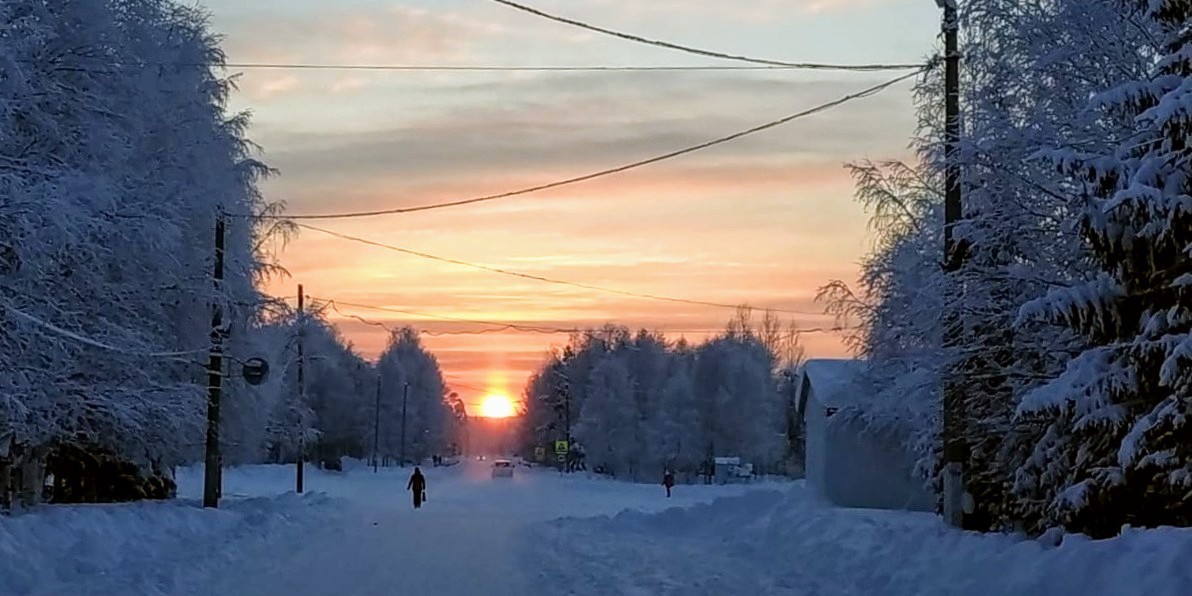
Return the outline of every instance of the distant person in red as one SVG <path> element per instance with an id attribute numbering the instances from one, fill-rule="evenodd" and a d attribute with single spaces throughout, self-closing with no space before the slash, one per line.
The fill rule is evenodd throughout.
<path id="1" fill-rule="evenodd" d="M 425 499 L 426 480 L 419 467 L 416 467 L 407 485 L 407 489 L 413 492 L 413 505 L 415 509 L 419 509 L 422 503 Z"/>
<path id="2" fill-rule="evenodd" d="M 668 469 L 664 472 L 663 486 L 664 485 L 666 489 L 666 494 L 667 498 L 671 498 L 671 490 L 675 483 L 673 472 Z"/>

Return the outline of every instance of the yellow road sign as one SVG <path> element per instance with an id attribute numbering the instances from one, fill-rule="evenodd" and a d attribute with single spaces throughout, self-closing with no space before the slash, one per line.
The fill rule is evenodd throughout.
<path id="1" fill-rule="evenodd" d="M 559 455 L 565 455 L 568 451 L 568 442 L 565 440 L 556 440 L 555 443 L 555 453 Z"/>

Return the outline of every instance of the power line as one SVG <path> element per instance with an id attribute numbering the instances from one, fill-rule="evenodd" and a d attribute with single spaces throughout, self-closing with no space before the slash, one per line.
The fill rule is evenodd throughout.
<path id="1" fill-rule="evenodd" d="M 496 327 L 472 330 L 434 331 L 423 329 L 416 329 L 419 333 L 433 337 L 471 335 L 483 335 L 513 331 L 521 331 L 548 334 L 579 333 L 585 330 L 578 328 L 563 328 L 532 326 L 516 324 L 475 321 L 476 324 L 500 325 Z M 392 309 L 384 307 L 370 306 L 325 299 L 324 303 L 330 305 L 335 312 L 344 317 L 372 326 L 380 327 L 390 332 L 395 331 L 392 325 L 344 312 L 337 308 L 337 304 L 392 312 L 416 314 L 420 316 L 435 318 L 439 316 L 430 313 Z M 654 330 L 663 333 L 673 334 L 694 333 L 723 333 L 725 328 L 659 328 Z M 804 333 L 842 331 L 846 328 L 830 328 L 816 327 L 798 331 Z M 453 318 L 448 320 L 464 322 Z"/>
<path id="2" fill-rule="evenodd" d="M 419 334 L 434 337 L 473 335 L 486 335 L 506 332 L 511 330 L 538 333 L 571 333 L 578 330 L 572 329 L 550 329 L 524 328 L 509 324 L 503 324 L 497 327 L 469 330 L 435 331 L 422 328 L 417 329 Z M 329 302 L 335 312 L 344 317 L 358 321 L 367 325 L 380 327 L 391 333 L 395 331 L 393 327 L 385 323 L 364 318 L 360 316 L 340 311 L 336 305 L 336 301 L 333 300 Z M 421 313 L 421 316 L 435 317 L 428 313 Z M 344 302 L 345 307 L 350 305 Z"/>
<path id="3" fill-rule="evenodd" d="M 893 64 L 884 65 L 786 64 L 747 65 L 592 65 L 558 66 L 531 65 L 523 66 L 479 65 L 354 64 L 350 63 L 305 63 L 231 62 L 219 64 L 194 62 L 149 62 L 127 63 L 112 62 L 103 64 L 99 67 L 71 67 L 77 71 L 95 73 L 110 73 L 108 69 L 129 68 L 151 68 L 166 67 L 205 68 L 216 67 L 228 69 L 259 70 L 411 72 L 673 72 L 696 71 L 760 71 L 835 70 L 858 72 L 870 72 L 888 70 L 903 70 L 922 67 L 922 64 L 906 65 Z M 19 60 L 21 64 L 37 64 L 31 60 Z"/>
<path id="4" fill-rule="evenodd" d="M 503 330 L 513 330 L 544 334 L 571 333 L 581 331 L 573 327 L 569 329 L 562 328 L 517 324 L 470 319 L 417 311 L 407 310 L 348 302 L 340 300 L 333 300 L 319 299 L 329 303 L 336 303 L 344 306 L 423 317 L 449 321 L 491 326 Z"/>
<path id="5" fill-rule="evenodd" d="M 335 300 L 328 300 L 320 299 L 331 306 L 333 310 L 342 316 L 353 319 L 368 325 L 381 327 L 390 333 L 395 330 L 388 324 L 363 318 L 359 316 L 345 313 L 338 308 L 337 304 L 353 307 L 446 320 L 451 321 L 494 326 L 487 329 L 452 331 L 432 331 L 418 328 L 419 333 L 430 336 L 469 335 L 481 335 L 504 332 L 512 330 L 533 333 L 551 334 L 579 332 L 574 328 L 558 328 L 533 326 L 463 319 L 430 313 L 397 309 L 359 304 Z"/>
<path id="6" fill-rule="evenodd" d="M 274 215 L 268 214 L 258 214 L 247 216 L 262 219 L 312 220 L 357 218 L 428 211 L 474 204 L 524 195 L 583 182 L 624 172 L 678 157 L 732 141 L 786 124 L 797 119 L 812 115 L 854 100 L 870 96 L 880 92 L 887 88 L 924 72 L 931 67 L 926 67 L 863 90 L 794 114 L 716 139 L 624 165 L 566 179 L 511 191 L 452 201 L 436 203 L 412 207 L 365 211 L 318 214 Z"/>
<path id="7" fill-rule="evenodd" d="M 486 392 L 490 389 L 476 386 L 461 382 L 448 380 L 446 382 L 449 388 L 454 388 L 458 387 L 466 389 L 470 389 L 475 391 Z"/>
<path id="8" fill-rule="evenodd" d="M 512 330 L 546 334 L 579 333 L 589 330 L 576 327 L 567 328 L 476 320 L 402 309 L 311 297 L 331 305 L 336 312 L 346 317 L 358 320 L 367 324 L 391 329 L 387 324 L 344 313 L 336 308 L 336 304 L 358 308 L 439 319 L 455 322 L 463 322 L 497 327 L 490 332 L 500 332 Z M 835 333 L 855 329 L 851 327 L 836 326 L 831 327 L 798 328 L 792 331 L 796 335 L 819 333 Z M 723 333 L 725 329 L 660 328 L 654 330 L 661 333 L 677 334 L 688 333 Z M 459 333 L 443 332 L 442 335 L 486 333 L 490 330 L 479 330 Z"/>
<path id="9" fill-rule="evenodd" d="M 738 309 L 740 305 L 672 297 L 654 294 L 640 293 L 540 276 L 434 255 L 345 234 L 305 224 L 297 224 L 300 228 L 308 229 L 346 240 L 389 250 L 412 256 L 500 274 L 541 282 L 620 295 L 630 297 L 675 303 L 721 308 Z M 777 313 L 821 316 L 825 314 L 789 309 L 767 308 Z"/>
<path id="10" fill-rule="evenodd" d="M 756 58 L 707 50 L 644 37 L 601 27 L 584 22 L 552 14 L 509 0 L 490 0 L 492 1 L 548 20 L 631 41 L 708 57 L 758 64 L 813 70 L 873 71 L 919 69 L 923 68 L 925 64 L 864 64 L 854 65 L 840 64 L 798 63 Z"/>
<path id="11" fill-rule="evenodd" d="M 286 63 L 225 63 L 223 68 L 236 69 L 338 71 L 477 72 L 663 72 L 690 71 L 780 71 L 807 70 L 806 65 L 694 65 L 690 66 L 670 65 L 621 66 L 607 65 L 572 66 L 507 66 L 485 65 L 470 66 L 440 65 L 385 65 Z M 825 64 L 816 66 L 821 70 L 865 71 L 864 69 L 846 66 Z M 897 69 L 915 68 L 923 65 L 889 65 L 902 67 Z M 156 65 L 205 66 L 196 64 L 160 64 Z"/>
<path id="12" fill-rule="evenodd" d="M 112 352 L 141 357 L 171 359 L 208 352 L 210 347 L 180 351 L 143 351 L 115 346 L 57 326 L 25 312 L 10 305 L 4 304 L 4 309 L 25 320 L 74 342 Z"/>

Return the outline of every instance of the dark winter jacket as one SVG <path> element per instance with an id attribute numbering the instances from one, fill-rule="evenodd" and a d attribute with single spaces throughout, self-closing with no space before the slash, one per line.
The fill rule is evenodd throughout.
<path id="1" fill-rule="evenodd" d="M 420 470 L 416 470 L 411 477 L 407 486 L 407 490 L 420 493 L 426 489 L 426 481 Z"/>

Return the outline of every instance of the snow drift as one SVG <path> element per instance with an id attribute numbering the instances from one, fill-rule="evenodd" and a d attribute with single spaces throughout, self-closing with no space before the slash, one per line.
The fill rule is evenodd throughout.
<path id="1" fill-rule="evenodd" d="M 188 594 L 196 580 L 238 561 L 267 554 L 263 550 L 325 521 L 338 509 L 331 498 L 318 494 L 299 496 L 291 493 L 277 498 L 259 498 L 236 501 L 225 500 L 221 509 L 202 509 L 195 501 L 147 502 L 133 504 L 44 507 L 31 514 L 0 518 L 0 594 L 7 596 L 76 594 Z"/>
<path id="2" fill-rule="evenodd" d="M 998 595 L 1093 594 L 1174 596 L 1192 593 L 1192 573 L 1186 564 L 1192 557 L 1192 529 L 1129 530 L 1115 540 L 1093 541 L 1078 535 L 1067 536 L 1058 547 L 1007 535 L 965 533 L 948 528 L 933 514 L 829 508 L 798 487 L 788 492 L 764 491 L 655 514 L 627 511 L 612 517 L 558 520 L 533 531 L 531 559 L 546 564 L 538 579 L 558 593 L 585 594 L 769 594 Z"/>

